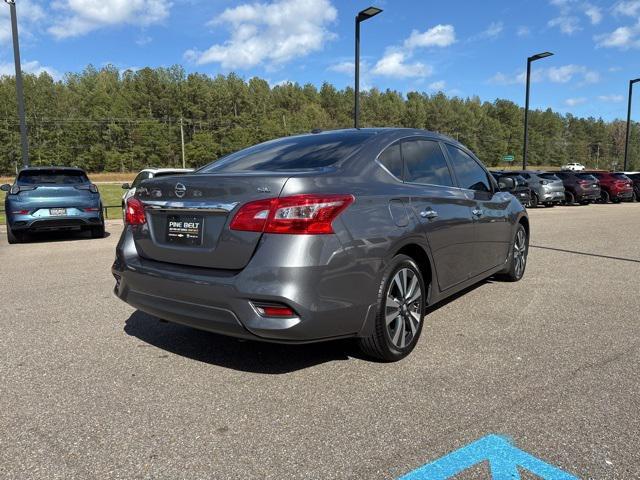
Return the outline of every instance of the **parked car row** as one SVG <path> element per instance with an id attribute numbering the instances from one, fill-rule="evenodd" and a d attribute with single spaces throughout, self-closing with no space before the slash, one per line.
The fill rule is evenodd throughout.
<path id="1" fill-rule="evenodd" d="M 575 170 L 566 169 L 558 172 L 536 171 L 531 170 L 523 171 L 493 171 L 492 173 L 499 182 L 501 178 L 510 177 L 516 180 L 516 186 L 511 193 L 526 206 L 531 207 L 545 206 L 550 207 L 561 204 L 571 205 L 576 204 L 586 205 L 594 202 L 603 203 L 640 200 L 640 173 L 632 173 L 633 178 L 621 172 L 591 171 L 575 169 Z"/>

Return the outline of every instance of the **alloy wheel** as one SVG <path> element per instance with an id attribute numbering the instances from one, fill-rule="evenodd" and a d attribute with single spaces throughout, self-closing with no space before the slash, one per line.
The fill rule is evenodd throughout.
<path id="1" fill-rule="evenodd" d="M 517 233 L 513 249 L 513 253 L 514 271 L 516 278 L 520 278 L 523 274 L 526 266 L 527 256 L 526 234 L 523 228 L 520 228 Z"/>
<path id="2" fill-rule="evenodd" d="M 403 349 L 412 344 L 415 338 L 422 320 L 422 300 L 423 294 L 421 284 L 418 277 L 414 271 L 408 268 L 402 268 L 395 275 L 390 283 L 387 291 L 385 307 L 385 322 L 388 335 L 393 345 L 397 348 Z"/>

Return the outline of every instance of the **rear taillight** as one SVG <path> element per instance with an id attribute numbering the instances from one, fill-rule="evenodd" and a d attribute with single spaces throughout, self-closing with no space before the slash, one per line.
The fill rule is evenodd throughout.
<path id="1" fill-rule="evenodd" d="M 134 197 L 132 197 L 127 200 L 125 214 L 125 220 L 127 224 L 132 225 L 141 225 L 146 223 L 146 218 L 145 214 L 144 205 L 140 200 Z"/>
<path id="2" fill-rule="evenodd" d="M 82 184 L 84 185 L 79 185 L 75 186 L 76 189 L 81 190 L 88 190 L 93 193 L 98 193 L 98 189 L 96 185 L 94 184 Z"/>
<path id="3" fill-rule="evenodd" d="M 91 207 L 93 208 L 84 208 L 83 211 L 86 212 L 98 212 L 100 209 L 96 207 Z"/>
<path id="4" fill-rule="evenodd" d="M 333 234 L 332 221 L 354 201 L 353 195 L 326 195 L 304 194 L 274 199 L 261 200 L 245 204 L 235 216 L 230 225 L 231 230 L 250 231 L 283 234 Z"/>
<path id="5" fill-rule="evenodd" d="M 13 184 L 9 192 L 10 194 L 15 195 L 19 194 L 22 191 L 31 191 L 36 189 L 38 187 L 34 186 L 31 186 L 19 185 Z"/>

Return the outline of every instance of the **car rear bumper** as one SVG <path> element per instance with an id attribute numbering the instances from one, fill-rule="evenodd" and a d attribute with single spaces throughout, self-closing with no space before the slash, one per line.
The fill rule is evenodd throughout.
<path id="1" fill-rule="evenodd" d="M 628 200 L 633 198 L 633 194 L 634 194 L 633 190 L 628 190 L 626 191 L 621 191 L 613 193 L 612 197 L 613 199 L 622 200 Z"/>
<path id="2" fill-rule="evenodd" d="M 334 256 L 329 263 L 275 267 L 270 259 L 276 259 L 282 255 L 275 252 L 273 248 L 283 248 L 274 243 L 287 243 L 286 236 L 265 236 L 261 245 L 249 264 L 242 270 L 223 270 L 177 265 L 145 259 L 138 255 L 131 235 L 126 228 L 117 249 L 112 271 L 116 281 L 114 292 L 120 299 L 140 310 L 165 320 L 212 332 L 236 337 L 284 343 L 305 343 L 359 335 L 373 301 L 364 293 L 369 291 L 375 298 L 375 288 L 368 288 L 373 282 L 373 276 L 357 278 L 357 269 L 345 270 L 341 253 Z M 262 317 L 253 305 L 260 302 L 284 305 L 293 309 L 297 316 L 290 318 Z M 338 241 L 333 236 L 323 236 L 322 241 L 333 243 Z M 342 263 L 342 271 L 335 269 Z"/>
<path id="3" fill-rule="evenodd" d="M 81 214 L 56 217 L 52 216 L 42 216 L 35 218 L 30 215 L 12 215 L 8 222 L 12 230 L 17 231 L 40 231 L 69 230 L 80 229 L 84 227 L 100 226 L 104 224 L 102 217 L 100 212 L 93 212 L 90 214 Z"/>
<path id="4" fill-rule="evenodd" d="M 562 191 L 544 192 L 542 196 L 541 201 L 546 202 L 560 202 L 564 200 L 565 198 L 565 193 L 563 189 Z"/>

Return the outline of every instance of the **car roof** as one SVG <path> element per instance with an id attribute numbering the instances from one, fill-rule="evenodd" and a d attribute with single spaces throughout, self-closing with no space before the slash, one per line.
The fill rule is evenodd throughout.
<path id="1" fill-rule="evenodd" d="M 78 167 L 54 166 L 36 166 L 32 167 L 26 167 L 21 169 L 19 173 L 30 171 L 45 171 L 49 170 L 66 171 L 70 171 L 77 172 L 86 173 L 84 169 Z"/>
<path id="2" fill-rule="evenodd" d="M 358 128 L 327 130 L 318 130 L 311 133 L 303 134 L 297 136 L 319 135 L 328 134 L 349 136 L 364 133 L 378 137 L 386 137 L 398 139 L 411 136 L 427 136 L 458 145 L 467 148 L 462 144 L 452 138 L 437 132 L 419 129 L 396 127 L 372 127 L 370 128 Z"/>
<path id="3" fill-rule="evenodd" d="M 141 170 L 139 173 L 144 172 L 158 173 L 171 172 L 190 172 L 194 171 L 194 169 L 188 168 L 157 168 L 149 167 L 151 168 L 146 168 Z"/>

